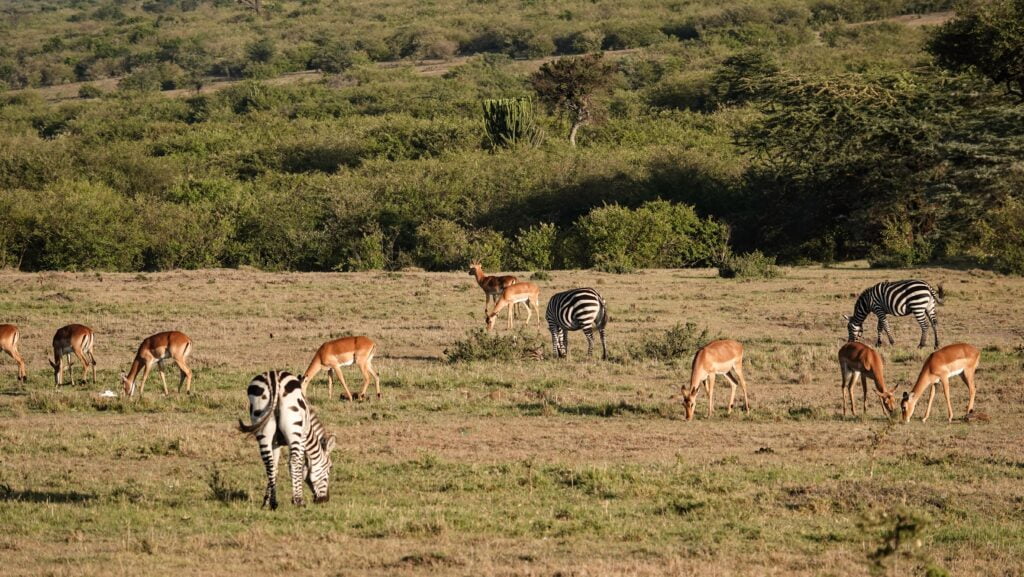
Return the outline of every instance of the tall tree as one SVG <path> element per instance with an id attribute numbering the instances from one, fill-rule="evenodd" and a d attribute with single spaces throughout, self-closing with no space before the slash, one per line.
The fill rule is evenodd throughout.
<path id="1" fill-rule="evenodd" d="M 955 18 L 936 29 L 929 39 L 927 47 L 941 66 L 956 71 L 973 71 L 979 73 L 1004 88 L 1006 92 L 1016 97 L 1020 102 L 1024 102 L 1024 0 L 996 0 L 991 2 L 980 3 L 976 1 L 966 4 L 959 9 Z"/>
<path id="2" fill-rule="evenodd" d="M 563 111 L 568 115 L 571 126 L 569 134 L 569 142 L 575 147 L 577 134 L 580 127 L 591 120 L 593 115 L 593 97 L 609 84 L 613 68 L 603 60 L 601 53 L 578 57 L 563 58 L 545 63 L 530 79 L 531 84 L 541 101 L 554 111 Z"/>

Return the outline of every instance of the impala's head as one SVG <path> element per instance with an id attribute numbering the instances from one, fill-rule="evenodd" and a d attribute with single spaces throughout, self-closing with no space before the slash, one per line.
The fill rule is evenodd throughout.
<path id="1" fill-rule="evenodd" d="M 482 265 L 478 262 L 471 262 L 469 266 L 468 273 L 471 276 L 476 276 Z"/>
<path id="2" fill-rule="evenodd" d="M 306 468 L 306 481 L 314 496 L 314 503 L 318 504 L 329 502 L 329 487 L 330 475 L 333 465 L 331 455 L 336 445 L 336 438 L 333 434 L 328 437 L 320 439 L 320 455 L 316 458 L 309 458 Z"/>
<path id="3" fill-rule="evenodd" d="M 895 389 L 892 390 L 885 393 L 876 392 L 880 399 L 884 411 L 888 417 L 891 417 L 896 407 Z"/>
<path id="4" fill-rule="evenodd" d="M 863 325 L 855 323 L 852 318 L 846 315 L 843 315 L 844 319 L 847 320 L 848 326 L 848 342 L 854 342 L 860 340 L 863 334 Z"/>
<path id="5" fill-rule="evenodd" d="M 683 392 L 681 399 L 685 412 L 686 420 L 688 421 L 692 420 L 695 412 L 697 395 L 695 391 L 693 392 Z"/>
<path id="6" fill-rule="evenodd" d="M 904 391 L 900 404 L 901 410 L 901 420 L 905 423 L 909 423 L 915 408 L 916 400 L 912 398 L 910 392 Z"/>
<path id="7" fill-rule="evenodd" d="M 496 322 L 497 314 L 493 313 L 485 313 L 485 318 L 487 331 L 490 332 L 492 331 L 494 327 Z"/>
<path id="8" fill-rule="evenodd" d="M 131 397 L 134 392 L 134 383 L 128 379 L 126 374 L 122 372 L 120 375 L 121 382 L 126 396 Z"/>

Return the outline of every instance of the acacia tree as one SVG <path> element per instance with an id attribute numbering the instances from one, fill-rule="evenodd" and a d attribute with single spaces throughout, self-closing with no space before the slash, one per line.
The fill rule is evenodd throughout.
<path id="1" fill-rule="evenodd" d="M 592 98 L 609 83 L 613 68 L 603 61 L 601 53 L 577 57 L 563 58 L 545 63 L 529 80 L 541 101 L 553 111 L 563 111 L 568 115 L 571 126 L 569 134 L 569 142 L 575 147 L 577 133 L 580 127 L 591 120 L 593 113 Z"/>
<path id="2" fill-rule="evenodd" d="M 1024 103 L 1024 0 L 997 0 L 993 2 L 981 3 L 975 2 L 967 4 L 958 10 L 957 16 L 937 29 L 929 40 L 927 48 L 941 66 L 956 71 L 976 71 L 1002 87 L 1020 101 Z"/>

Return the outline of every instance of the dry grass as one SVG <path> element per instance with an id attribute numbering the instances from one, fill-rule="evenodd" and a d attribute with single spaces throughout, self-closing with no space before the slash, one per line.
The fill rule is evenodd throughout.
<path id="1" fill-rule="evenodd" d="M 558 271 L 542 284 L 544 295 L 577 286 L 595 286 L 605 297 L 613 314 L 608 337 L 614 361 L 552 360 L 447 365 L 442 361 L 444 348 L 482 324 L 480 291 L 465 273 L 272 274 L 249 271 L 206 271 L 135 275 L 0 272 L 0 321 L 19 323 L 31 380 L 24 388 L 14 382 L 15 366 L 6 356 L 0 369 L 0 498 L 6 532 L 0 539 L 4 575 L 215 574 L 259 570 L 305 574 L 378 575 L 440 574 L 743 575 L 867 575 L 893 511 L 913 512 L 922 521 L 909 545 L 882 561 L 884 574 L 922 574 L 929 565 L 957 574 L 1022 574 L 1024 567 L 1022 411 L 1019 403 L 1024 282 L 983 273 L 932 269 L 901 272 L 800 268 L 779 279 L 745 282 L 725 280 L 706 270 L 648 271 L 622 276 L 583 271 Z M 941 402 L 929 423 L 889 426 L 875 400 L 864 418 L 842 419 L 835 352 L 846 334 L 842 319 L 862 287 L 896 276 L 944 282 L 950 297 L 939 312 L 943 342 L 966 341 L 983 348 L 977 406 L 991 421 L 947 424 Z M 297 511 L 286 502 L 276 514 L 259 510 L 263 477 L 254 442 L 231 432 L 234 420 L 245 414 L 247 378 L 269 368 L 302 370 L 321 341 L 348 334 L 367 334 L 378 340 L 384 400 L 350 404 L 326 399 L 322 379 L 312 393 L 323 419 L 340 438 L 329 504 Z M 696 421 L 682 422 L 676 392 L 688 375 L 689 358 L 660 362 L 630 359 L 626 351 L 634 340 L 688 321 L 746 344 L 753 413 L 724 417 L 725 387 L 718 387 L 719 413 L 704 420 L 702 396 Z M 95 393 L 115 386 L 143 336 L 173 328 L 193 337 L 194 397 L 160 396 L 155 372 L 142 402 L 102 401 Z M 101 384 L 54 390 L 45 357 L 53 330 L 72 321 L 95 328 Z M 911 381 L 928 351 L 917 351 L 917 324 L 906 317 L 895 321 L 898 347 L 883 349 L 892 382 Z M 967 398 L 963 385 L 953 384 L 954 409 L 960 417 Z M 361 384 L 356 370 L 346 372 L 350 386 Z M 582 335 L 573 334 L 573 352 L 581 351 Z"/>

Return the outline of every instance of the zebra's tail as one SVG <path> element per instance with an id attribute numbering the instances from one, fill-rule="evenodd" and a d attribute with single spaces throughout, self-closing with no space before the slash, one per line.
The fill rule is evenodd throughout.
<path id="1" fill-rule="evenodd" d="M 611 321 L 611 317 L 607 307 L 604 298 L 599 296 L 598 298 L 600 302 L 602 311 L 603 317 L 599 326 L 603 327 L 607 325 L 607 323 Z"/>
<path id="2" fill-rule="evenodd" d="M 278 395 L 275 387 L 276 381 L 273 379 L 268 379 L 267 388 L 269 389 L 270 403 L 264 410 L 262 416 L 250 425 L 247 425 L 239 418 L 238 427 L 239 431 L 245 434 L 253 434 L 262 429 L 271 416 L 275 413 Z"/>
<path id="3" fill-rule="evenodd" d="M 945 295 L 943 283 L 939 283 L 936 290 L 931 292 L 936 301 L 940 305 L 944 305 L 944 299 Z"/>

